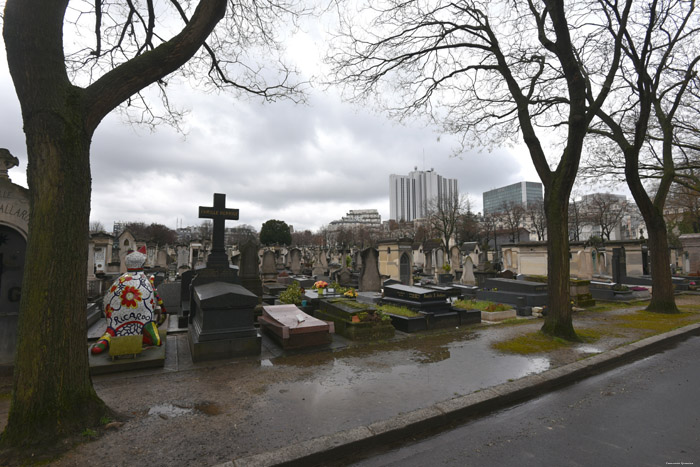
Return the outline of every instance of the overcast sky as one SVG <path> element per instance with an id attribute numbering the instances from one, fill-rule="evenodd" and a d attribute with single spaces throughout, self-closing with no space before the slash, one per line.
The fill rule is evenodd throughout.
<path id="1" fill-rule="evenodd" d="M 457 145 L 454 138 L 424 124 L 401 125 L 378 113 L 341 102 L 334 90 L 312 90 L 307 106 L 285 102 L 263 104 L 255 100 L 236 99 L 228 94 L 208 94 L 183 86 L 169 86 L 170 96 L 178 106 L 190 110 L 184 122 L 185 136 L 162 124 L 155 132 L 127 124 L 119 113 L 114 112 L 103 121 L 94 135 L 91 153 L 92 185 L 91 221 L 100 221 L 110 231 L 114 221 L 159 222 L 173 228 L 179 225 L 199 225 L 198 206 L 211 206 L 214 192 L 227 194 L 227 207 L 240 209 L 240 221 L 227 221 L 227 226 L 248 224 L 258 229 L 268 219 L 283 220 L 298 230 L 318 228 L 345 215 L 350 209 L 377 209 L 384 220 L 389 220 L 389 174 L 407 174 L 415 168 L 434 169 L 439 175 L 458 179 L 459 191 L 470 196 L 475 211 L 480 211 L 483 191 L 524 180 L 540 181 L 525 150 L 509 149 L 466 153 L 460 158 L 450 157 Z M 2 105 L 0 144 L 20 159 L 20 167 L 10 170 L 12 182 L 25 186 L 27 158 L 19 106 L 7 67 L 3 41 L 0 70 L 0 101 Z M 314 39 L 318 34 L 301 33 L 289 42 L 289 58 L 307 75 L 317 74 L 321 49 Z"/>

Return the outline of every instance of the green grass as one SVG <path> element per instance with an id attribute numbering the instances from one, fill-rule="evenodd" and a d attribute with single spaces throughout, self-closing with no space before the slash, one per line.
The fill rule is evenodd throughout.
<path id="1" fill-rule="evenodd" d="M 615 317 L 616 321 L 615 325 L 626 328 L 640 329 L 642 330 L 653 331 L 653 334 L 667 332 L 692 323 L 700 322 L 700 312 L 694 310 L 690 311 L 689 308 L 693 308 L 697 309 L 695 305 L 680 307 L 686 311 L 675 314 L 669 314 L 655 313 L 642 310 L 627 314 Z"/>
<path id="2" fill-rule="evenodd" d="M 492 347 L 503 352 L 521 354 L 525 355 L 550 352 L 558 349 L 570 347 L 579 343 L 564 340 L 547 335 L 540 331 L 535 331 L 508 340 L 493 343 Z M 601 332 L 591 329 L 579 329 L 575 331 L 583 342 L 590 343 L 597 341 L 602 336 Z"/>
<path id="3" fill-rule="evenodd" d="M 476 309 L 489 312 L 496 311 L 503 311 L 512 309 L 514 307 L 511 305 L 507 305 L 488 301 L 472 300 L 457 300 L 454 304 L 454 306 L 460 308 L 469 310 L 470 309 Z"/>
<path id="4" fill-rule="evenodd" d="M 649 302 L 648 301 L 636 301 L 627 303 L 619 302 L 597 302 L 595 306 L 589 307 L 585 307 L 587 311 L 601 312 L 610 311 L 627 308 L 643 308 L 647 306 Z"/>
<path id="5" fill-rule="evenodd" d="M 96 439 L 98 435 L 97 431 L 94 430 L 89 428 L 86 428 L 81 434 L 81 435 L 89 440 Z"/>
<path id="6" fill-rule="evenodd" d="M 421 316 L 420 313 L 416 312 L 405 307 L 398 306 L 394 305 L 381 305 L 376 308 L 384 313 L 387 313 L 405 317 L 416 317 Z"/>
<path id="7" fill-rule="evenodd" d="M 360 310 L 365 310 L 369 308 L 368 304 L 358 302 L 354 300 L 348 299 L 334 299 L 329 301 L 331 302 L 329 303 L 336 303 L 341 304 L 348 307 Z"/>

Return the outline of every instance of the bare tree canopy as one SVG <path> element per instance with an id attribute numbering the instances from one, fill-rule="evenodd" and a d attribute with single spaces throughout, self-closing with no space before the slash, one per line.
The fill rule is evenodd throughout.
<path id="1" fill-rule="evenodd" d="M 598 110 L 599 122 L 591 128 L 591 132 L 606 139 L 600 147 L 609 148 L 608 142 L 612 142 L 614 149 L 609 150 L 622 156 L 623 164 L 605 154 L 601 156 L 601 150 L 593 153 L 608 167 L 623 167 L 627 183 L 644 220 L 649 234 L 648 245 L 651 257 L 651 270 L 653 294 L 647 311 L 677 313 L 669 261 L 667 228 L 663 211 L 673 182 L 687 186 L 697 185 L 696 173 L 698 157 L 698 101 L 700 86 L 698 67 L 700 60 L 700 14 L 694 2 L 675 0 L 654 2 L 635 4 L 629 29 L 623 34 L 613 28 L 608 28 L 608 35 L 618 41 L 622 40 L 623 58 L 620 73 L 608 105 Z M 606 10 L 612 18 L 620 14 L 616 3 L 609 3 Z M 645 185 L 645 177 L 656 179 L 655 192 L 651 193 L 649 184 Z"/>
<path id="2" fill-rule="evenodd" d="M 449 251 L 451 240 L 455 234 L 461 217 L 467 210 L 469 204 L 468 197 L 463 195 L 456 194 L 452 196 L 448 195 L 444 195 L 434 198 L 428 202 L 427 215 L 427 220 L 430 230 L 436 234 L 440 239 L 442 248 L 445 252 Z"/>
<path id="3" fill-rule="evenodd" d="M 134 120 L 154 124 L 164 121 L 177 124 L 178 116 L 163 92 L 177 70 L 188 83 L 208 83 L 209 88 L 227 88 L 271 100 L 281 97 L 301 98 L 291 70 L 277 65 L 278 75 L 262 66 L 274 62 L 281 45 L 274 34 L 295 22 L 296 15 L 303 11 L 295 0 L 221 0 L 141 2 L 6 0 L 3 21 L 3 32 L 9 69 L 21 108 L 28 158 L 28 180 L 31 212 L 21 302 L 11 408 L 0 442 L 5 446 L 50 445 L 60 438 L 100 424 L 101 417 L 112 414 L 96 394 L 91 382 L 85 345 L 87 292 L 85 287 L 91 188 L 90 149 L 93 134 L 105 115 L 124 103 Z M 156 111 L 142 92 L 153 83 L 161 93 L 162 111 Z M 264 57 L 264 62 L 252 59 L 256 56 Z"/>
<path id="4" fill-rule="evenodd" d="M 578 169 L 585 137 L 591 122 L 607 98 L 617 73 L 631 0 L 624 3 L 625 10 L 616 18 L 605 13 L 606 4 L 593 1 L 565 3 L 555 0 L 521 2 L 493 1 L 408 0 L 403 2 L 371 1 L 358 10 L 350 7 L 341 16 L 342 28 L 329 59 L 338 82 L 346 86 L 347 96 L 358 101 L 377 96 L 380 106 L 399 118 L 419 114 L 427 115 L 446 131 L 461 135 L 464 146 L 480 146 L 523 139 L 545 189 L 545 208 L 547 216 L 549 311 L 543 331 L 569 339 L 577 339 L 571 320 L 569 285 L 568 200 Z M 367 27 L 355 25 L 357 16 L 370 19 Z M 594 50 L 606 50 L 610 54 L 602 61 Z M 608 29 L 619 31 L 615 39 L 603 33 Z"/>

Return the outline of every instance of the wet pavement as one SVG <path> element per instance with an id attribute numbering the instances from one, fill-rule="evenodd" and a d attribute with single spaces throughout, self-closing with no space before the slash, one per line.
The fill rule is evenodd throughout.
<path id="1" fill-rule="evenodd" d="M 130 465 L 147 460 L 150 465 L 213 465 L 306 442 L 313 439 L 363 427 L 432 406 L 545 372 L 615 348 L 648 335 L 648 330 L 614 326 L 615 317 L 642 308 L 636 307 L 606 312 L 584 312 L 574 315 L 576 329 L 596 329 L 604 331 L 596 342 L 578 344 L 550 352 L 526 356 L 495 351 L 491 344 L 539 330 L 543 320 L 531 319 L 521 324 L 478 325 L 410 334 L 398 333 L 394 339 L 377 343 L 356 343 L 335 335 L 333 347 L 322 351 L 287 354 L 265 337 L 261 356 L 192 364 L 185 333 L 170 332 L 167 338 L 165 368 L 92 377 L 99 396 L 112 408 L 125 417 L 125 423 L 116 429 L 104 431 L 96 440 L 79 445 L 56 461 L 55 465 L 82 466 L 108 458 L 110 465 Z M 8 399 L 0 397 L 0 430 L 5 423 Z M 700 302 L 698 295 L 683 300 L 691 304 Z"/>

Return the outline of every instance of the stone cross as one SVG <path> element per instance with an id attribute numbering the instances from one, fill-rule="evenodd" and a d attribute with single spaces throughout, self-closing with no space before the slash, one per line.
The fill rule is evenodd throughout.
<path id="1" fill-rule="evenodd" d="M 225 220 L 239 220 L 239 210 L 226 208 L 226 194 L 215 193 L 213 197 L 213 207 L 199 207 L 199 218 L 204 218 L 213 219 L 212 250 L 207 260 L 207 268 L 229 269 L 229 261 L 226 253 L 224 241 L 225 235 Z"/>

